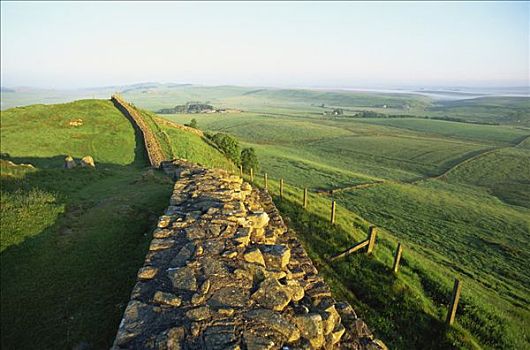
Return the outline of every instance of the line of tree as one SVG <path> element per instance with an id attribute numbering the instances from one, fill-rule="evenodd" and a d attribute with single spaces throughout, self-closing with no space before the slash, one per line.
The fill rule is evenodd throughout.
<path id="1" fill-rule="evenodd" d="M 205 136 L 214 143 L 225 156 L 238 166 L 242 166 L 244 171 L 247 172 L 252 168 L 256 173 L 259 169 L 259 161 L 254 148 L 250 147 L 241 149 L 237 138 L 225 133 L 219 133 L 213 134 L 206 133 Z"/>
<path id="2" fill-rule="evenodd" d="M 206 103 L 193 102 L 189 102 L 184 105 L 178 105 L 172 108 L 166 108 L 158 110 L 156 113 L 163 114 L 175 114 L 179 113 L 184 114 L 189 114 L 202 113 L 216 111 L 216 110 L 213 106 Z"/>

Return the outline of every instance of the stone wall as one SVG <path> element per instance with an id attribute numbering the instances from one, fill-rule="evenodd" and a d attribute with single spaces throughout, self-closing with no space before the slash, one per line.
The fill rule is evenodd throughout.
<path id="1" fill-rule="evenodd" d="M 158 168 L 162 161 L 166 160 L 158 140 L 146 123 L 138 111 L 127 102 L 117 95 L 112 95 L 111 100 L 115 105 L 133 124 L 137 130 L 139 130 L 142 135 L 145 147 L 151 166 Z"/>
<path id="2" fill-rule="evenodd" d="M 112 349 L 293 349 L 298 348 L 385 349 L 384 344 L 374 338 L 365 324 L 348 304 L 336 301 L 299 242 L 287 228 L 267 192 L 253 188 L 240 178 L 220 170 L 205 169 L 183 161 L 162 162 L 162 168 L 177 179 L 169 206 L 160 219 L 143 266 L 138 273 L 138 280 L 133 290 Z"/>

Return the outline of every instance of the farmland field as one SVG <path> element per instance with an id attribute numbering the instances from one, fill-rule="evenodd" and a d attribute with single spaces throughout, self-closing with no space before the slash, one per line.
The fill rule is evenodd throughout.
<path id="1" fill-rule="evenodd" d="M 345 189 L 334 196 L 339 205 L 387 231 L 389 239 L 401 241 L 413 251 L 424 270 L 420 275 L 442 276 L 448 294 L 452 277 L 460 278 L 465 282 L 464 296 L 474 301 L 470 304 L 497 315 L 489 320 L 461 320 L 469 332 L 468 336 L 483 347 L 525 348 L 529 343 L 524 330 L 530 323 L 528 253 L 530 249 L 530 191 L 530 154 L 526 147 L 530 130 L 517 124 L 486 125 L 421 118 L 357 118 L 322 115 L 316 106 L 322 101 L 346 108 L 371 109 L 391 114 L 364 101 L 356 107 L 352 99 L 322 97 L 315 94 L 313 104 L 296 94 L 291 102 L 283 103 L 287 96 L 270 101 L 271 95 L 267 94 L 267 104 L 260 106 L 249 104 L 247 97 L 221 99 L 223 104 L 230 100 L 230 107 L 245 109 L 242 113 L 190 115 L 186 114 L 162 116 L 181 124 L 195 117 L 200 128 L 210 132 L 227 132 L 238 137 L 244 145 L 254 147 L 259 155 L 262 173 L 266 171 L 271 179 L 283 178 L 295 188 L 309 187 L 312 191 Z M 476 322 L 483 322 L 493 327 L 496 322 L 503 322 L 503 329 L 490 332 L 500 339 L 498 344 L 477 333 Z M 437 113 L 422 105 L 424 98 L 412 107 L 434 117 Z M 469 120 L 492 119 L 491 114 L 469 113 Z M 351 185 L 382 182 L 364 189 L 348 189 Z M 382 336 L 384 340 L 401 348 L 408 346 L 395 341 Z M 435 282 L 422 281 L 423 293 L 429 294 L 427 285 Z M 383 333 L 388 324 L 374 321 Z M 510 104 L 503 104 L 497 97 L 494 104 L 503 106 L 513 108 Z M 320 194 L 317 200 L 330 200 L 325 194 Z M 143 99 L 139 97 L 137 103 L 141 104 Z M 312 246 L 311 240 L 305 243 Z M 459 345 L 466 348 L 472 345 Z"/>
<path id="2" fill-rule="evenodd" d="M 199 128 L 207 133 L 225 132 L 237 137 L 243 147 L 254 147 L 261 163 L 255 182 L 261 185 L 261 174 L 268 173 L 271 193 L 277 195 L 280 177 L 287 183 L 284 200 L 275 199 L 284 217 L 296 231 L 336 294 L 350 301 L 376 334 L 392 348 L 485 348 L 522 349 L 530 346 L 527 330 L 530 324 L 530 278 L 528 262 L 530 258 L 530 130 L 525 123 L 527 103 L 524 99 L 482 98 L 459 103 L 436 103 L 424 96 L 405 94 L 379 94 L 228 87 L 147 84 L 122 90 L 122 95 L 139 107 L 150 109 L 143 115 L 159 139 L 167 157 L 180 157 L 212 166 L 235 170 L 232 164 L 203 138 L 172 127 L 158 118 L 182 124 L 196 119 Z M 98 203 L 108 196 L 136 202 L 142 208 L 168 193 L 168 184 L 157 178 L 143 175 L 144 155 L 139 150 L 133 129 L 116 115 L 109 101 L 80 101 L 61 105 L 24 107 L 2 112 L 2 148 L 16 163 L 29 162 L 37 166 L 36 175 L 24 168 L 3 164 L 5 204 L 15 207 L 25 203 L 31 208 L 45 208 L 26 238 L 28 250 L 50 245 L 29 237 L 52 237 L 53 244 L 63 244 L 52 233 L 64 227 L 62 214 L 69 206 L 86 208 L 84 202 Z M 109 169 L 108 179 L 89 173 L 73 178 L 62 170 L 50 169 L 59 165 L 66 150 L 76 157 L 91 153 Z M 331 264 L 329 258 L 365 237 L 370 224 L 380 229 L 376 251 L 372 258 L 356 255 Z M 455 328 L 444 331 L 443 322 L 454 277 L 464 282 L 463 297 Z M 207 102 L 230 111 L 224 113 L 155 115 L 157 109 L 173 107 L 191 101 Z M 84 339 L 93 344 L 108 344 L 111 333 L 92 338 L 67 322 L 55 334 L 71 328 L 77 333 L 66 345 L 75 345 Z M 388 270 L 397 241 L 405 245 L 402 270 L 398 276 L 389 275 Z M 35 276 L 24 271 L 52 257 L 44 256 L 39 261 L 28 258 L 22 270 L 11 271 L 13 276 L 28 283 Z M 98 320 L 117 311 L 108 309 L 98 315 L 83 310 L 80 316 L 93 319 L 90 329 L 99 331 Z M 23 176 L 26 189 L 38 188 L 43 191 L 16 193 L 11 180 Z M 329 203 L 333 198 L 338 204 L 336 227 L 328 225 Z M 310 189 L 310 207 L 305 212 L 299 208 L 303 187 Z M 2 256 L 3 262 L 28 253 L 8 246 Z M 131 199 L 130 184 L 148 180 L 146 187 Z M 92 180 L 115 192 L 104 193 L 88 193 L 99 186 L 86 186 Z M 370 111 L 394 117 L 355 117 L 359 111 Z M 81 130 L 67 125 L 76 117 L 85 122 Z M 49 122 L 42 128 L 35 128 L 37 116 L 45 116 Z M 139 247 L 134 256 L 116 255 L 117 260 L 140 259 Z M 430 119 L 446 115 L 462 119 L 458 121 Z M 332 108 L 342 108 L 345 115 L 329 115 Z M 5 216 L 2 221 L 14 226 L 15 216 Z M 18 291 L 13 283 L 7 290 L 13 298 Z M 23 233 L 14 231 L 11 247 Z M 124 286 L 132 280 L 130 274 L 120 279 Z M 86 206 L 88 221 L 91 216 L 95 206 Z M 39 323 L 37 332 L 49 332 L 48 328 Z M 11 102 L 28 100 L 13 94 Z M 50 287 L 47 295 L 55 296 L 59 291 Z M 138 236 L 131 244 L 146 244 Z M 89 270 L 72 257 L 77 267 Z M 117 180 L 126 173 L 128 183 Z M 7 318 L 18 310 L 8 308 Z M 19 139 L 32 139 L 31 143 L 19 143 Z M 147 191 L 154 196 L 140 199 Z M 496 123 L 500 125 L 484 125 L 476 122 Z M 150 224 L 144 217 L 143 228 Z M 113 208 L 120 205 L 109 200 Z M 29 320 L 21 321 L 27 327 Z"/>

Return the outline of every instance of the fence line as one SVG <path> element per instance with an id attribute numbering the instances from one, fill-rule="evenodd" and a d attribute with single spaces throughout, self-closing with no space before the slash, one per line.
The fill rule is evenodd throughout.
<path id="1" fill-rule="evenodd" d="M 366 254 L 368 255 L 372 254 L 376 246 L 377 228 L 374 226 L 370 226 L 367 239 L 357 243 L 351 247 L 330 258 L 328 262 L 332 262 L 358 251 L 366 247 Z M 446 324 L 451 327 L 455 319 L 462 288 L 462 284 L 459 279 L 455 279 L 447 316 Z M 394 274 L 398 273 L 403 252 L 403 247 L 401 242 L 398 243 L 394 256 L 393 264 L 391 270 Z M 335 224 L 336 216 L 336 201 L 332 200 L 331 204 L 330 221 L 331 226 Z M 308 190 L 306 186 L 303 191 L 302 208 L 307 210 L 308 204 Z M 284 180 L 282 177 L 279 182 L 279 195 L 280 199 L 283 199 L 284 193 Z M 268 176 L 266 172 L 264 175 L 264 189 L 268 190 Z M 250 169 L 251 182 L 253 179 L 253 169 Z"/>

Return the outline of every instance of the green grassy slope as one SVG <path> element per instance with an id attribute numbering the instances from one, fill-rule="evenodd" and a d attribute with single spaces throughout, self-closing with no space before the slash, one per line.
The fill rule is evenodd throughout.
<path id="1" fill-rule="evenodd" d="M 468 100 L 448 101 L 444 101 L 429 109 L 429 111 L 436 115 L 449 115 L 453 117 L 460 117 L 474 121 L 484 121 L 495 122 L 503 124 L 509 124 L 530 126 L 530 98 L 526 97 L 483 97 Z"/>
<path id="2" fill-rule="evenodd" d="M 36 105 L 11 109 L 1 112 L 1 130 L 2 152 L 7 152 L 13 157 L 19 158 L 32 157 L 46 158 L 69 155 L 78 158 L 88 155 L 92 156 L 96 162 L 125 165 L 133 163 L 137 157 L 139 162 L 143 162 L 140 151 L 135 152 L 136 146 L 134 130 L 129 122 L 113 105 L 110 101 L 100 100 L 83 100 L 70 103 L 55 105 Z M 69 123 L 79 119 L 83 122 L 81 126 L 73 126 Z M 56 167 L 62 164 L 61 159 L 48 165 Z M 34 165 L 47 165 L 40 163 Z"/>
<path id="3" fill-rule="evenodd" d="M 473 162 L 458 168 L 448 175 L 448 181 L 452 183 L 465 184 L 470 184 L 483 189 L 492 195 L 497 197 L 506 203 L 525 207 L 530 209 L 530 167 L 530 152 L 523 148 L 504 148 L 488 154 Z"/>
<path id="4" fill-rule="evenodd" d="M 381 271 L 378 264 L 353 260 L 351 264 L 327 271 L 325 260 L 330 255 L 348 247 L 346 233 L 325 234 L 328 229 L 312 225 L 313 217 L 306 217 L 289 205 L 281 208 L 286 215 L 293 215 L 292 224 L 304 239 L 314 258 L 320 261 L 334 284 L 363 310 L 378 334 L 394 348 L 435 348 L 430 339 L 438 339 L 441 347 L 525 348 L 529 342 L 523 331 L 530 323 L 527 285 L 530 277 L 525 269 L 529 242 L 528 199 L 526 185 L 529 181 L 527 140 L 528 130 L 511 126 L 490 126 L 424 119 L 373 119 L 331 118 L 302 110 L 297 112 L 268 112 L 194 116 L 205 130 L 228 132 L 237 136 L 248 146 L 255 147 L 260 158 L 262 172 L 267 172 L 270 180 L 282 178 L 297 188 L 296 200 L 300 200 L 303 186 L 313 190 L 339 188 L 355 184 L 385 181 L 383 185 L 356 191 L 346 191 L 335 197 L 345 214 L 355 220 L 344 225 L 344 230 L 349 233 L 353 225 L 362 225 L 362 218 L 355 222 L 356 213 L 385 230 L 386 240 L 393 242 L 379 258 L 388 266 L 397 240 L 405 242 L 408 252 L 417 258 L 405 260 L 409 268 L 413 265 L 415 277 L 404 284 L 388 278 L 386 270 Z M 454 276 L 465 279 L 465 311 L 459 311 L 458 332 L 445 338 L 430 331 L 445 317 L 446 305 Z M 455 168 L 440 180 L 421 181 L 413 185 L 410 181 L 441 174 L 463 161 L 488 150 L 495 150 Z M 329 213 L 329 198 L 323 197 L 315 201 L 321 207 L 310 212 L 327 220 Z M 412 323 L 425 333 L 426 338 L 407 332 Z M 188 120 L 190 115 L 163 116 L 181 122 Z M 402 310 L 391 304 L 397 299 Z M 367 280 L 357 281 L 363 275 Z"/>
<path id="5" fill-rule="evenodd" d="M 59 105 L 38 105 L 6 110 L 1 113 L 1 152 L 9 154 L 9 159 L 0 159 L 1 208 L 0 224 L 2 228 L 0 250 L 1 266 L 1 349 L 34 349 L 38 338 L 38 349 L 109 348 L 112 342 L 148 245 L 152 227 L 166 206 L 173 182 L 162 174 L 148 169 L 142 142 L 130 123 L 108 100 L 85 100 Z M 233 165 L 217 150 L 197 135 L 156 122 L 152 113 L 141 111 L 147 123 L 159 140 L 167 158 L 181 157 L 210 166 L 233 170 Z M 77 168 L 69 170 L 62 168 L 66 153 L 78 158 L 87 155 L 95 157 L 96 169 Z M 82 119 L 83 126 L 69 126 L 69 120 Z M 21 162 L 29 163 L 35 166 L 16 164 Z"/>
<path id="6" fill-rule="evenodd" d="M 171 181 L 162 175 L 146 173 L 142 168 L 100 163 L 97 170 L 76 168 L 71 170 L 51 168 L 25 172 L 18 167 L 2 163 L 1 191 L 1 224 L 2 228 L 1 251 L 1 349 L 60 349 L 85 348 L 109 348 L 112 342 L 139 268 L 142 264 L 150 239 L 149 232 L 166 205 L 172 186 Z M 55 159 L 39 158 L 39 163 L 55 164 Z"/>
<path id="7" fill-rule="evenodd" d="M 528 258 L 523 255 L 505 261 L 502 246 L 494 247 L 475 258 L 471 255 L 455 257 L 451 246 L 440 244 L 440 237 L 473 241 L 475 233 L 460 236 L 435 234 L 413 231 L 414 224 L 419 224 L 414 213 L 421 217 L 421 210 L 432 211 L 436 204 L 424 207 L 427 202 L 407 203 L 409 207 L 385 193 L 394 208 L 402 208 L 403 219 L 396 224 L 409 225 L 404 227 L 391 226 L 394 220 L 387 218 L 386 224 L 380 224 L 375 254 L 371 258 L 361 252 L 334 262 L 329 263 L 329 258 L 367 237 L 367 229 L 371 223 L 347 208 L 348 202 L 342 196 L 338 198 L 337 221 L 335 226 L 329 225 L 330 199 L 324 196 L 310 193 L 308 210 L 301 208 L 302 188 L 286 183 L 283 201 L 278 196 L 278 181 L 269 178 L 269 190 L 275 197 L 275 201 L 290 227 L 296 230 L 313 260 L 338 297 L 346 298 L 371 327 L 392 349 L 460 349 L 489 348 L 518 349 L 528 347 L 528 339 L 521 337 L 530 319 L 530 315 L 525 298 L 528 294 L 524 274 L 524 261 Z M 455 326 L 447 330 L 443 323 L 445 319 L 454 276 L 460 278 L 464 284 L 463 294 Z M 507 249 L 524 250 L 516 247 L 522 242 L 528 243 L 528 237 L 524 237 L 524 216 L 519 217 L 519 226 L 508 227 L 518 238 L 517 242 L 504 241 Z M 394 276 L 390 271 L 397 240 L 406 246 L 400 273 Z M 505 277 L 502 282 L 487 273 L 483 266 L 493 266 L 496 276 L 520 274 L 522 283 L 518 285 L 508 284 Z M 481 269 L 480 276 L 470 272 L 461 259 L 472 259 Z M 369 209 L 379 213 L 378 208 L 389 208 L 381 199 L 369 201 L 373 206 Z M 449 222 L 442 218 L 432 226 Z M 460 206 L 452 213 L 453 217 L 459 215 Z M 256 177 L 256 184 L 263 185 L 261 178 Z M 378 217 L 366 215 L 370 219 L 380 221 Z M 364 209 L 363 203 L 354 202 Z M 414 236 L 422 236 L 420 242 Z M 500 294 L 509 296 L 499 299 Z M 482 235 L 485 240 L 489 235 Z"/>

